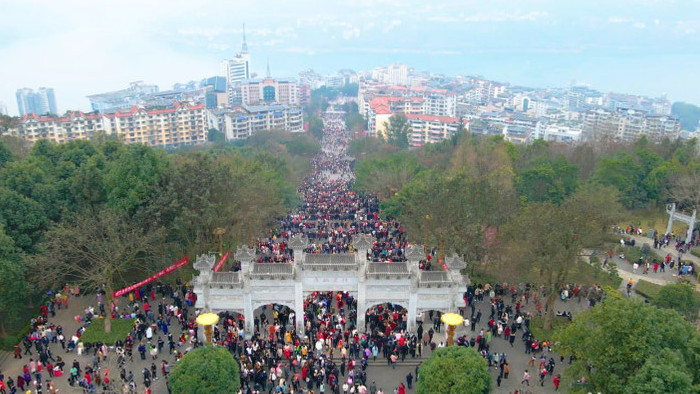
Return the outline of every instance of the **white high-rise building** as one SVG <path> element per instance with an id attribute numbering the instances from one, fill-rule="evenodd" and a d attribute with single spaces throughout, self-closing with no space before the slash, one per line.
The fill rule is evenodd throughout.
<path id="1" fill-rule="evenodd" d="M 238 83 L 251 78 L 250 77 L 250 55 L 248 51 L 245 34 L 245 24 L 243 30 L 243 39 L 241 51 L 232 59 L 222 61 L 222 72 L 226 78 L 227 86 L 229 90 Z"/>
<path id="2" fill-rule="evenodd" d="M 406 65 L 402 64 L 394 64 L 387 67 L 387 82 L 396 85 L 408 85 L 408 69 Z"/>

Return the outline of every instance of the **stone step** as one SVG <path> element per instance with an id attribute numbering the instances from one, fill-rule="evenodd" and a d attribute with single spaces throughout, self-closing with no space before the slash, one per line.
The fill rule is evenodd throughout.
<path id="1" fill-rule="evenodd" d="M 401 362 L 397 362 L 396 367 L 402 366 L 416 366 L 421 364 L 426 359 L 414 359 L 410 360 L 408 359 L 405 361 Z M 368 367 L 389 367 L 390 369 L 391 365 L 386 364 L 386 360 L 382 360 L 381 363 L 378 359 L 377 361 L 370 361 L 367 363 Z"/>

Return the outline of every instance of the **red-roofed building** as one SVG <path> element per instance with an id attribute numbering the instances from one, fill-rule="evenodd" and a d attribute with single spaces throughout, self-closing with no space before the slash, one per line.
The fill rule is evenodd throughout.
<path id="1" fill-rule="evenodd" d="M 73 112 L 64 117 L 40 117 L 36 115 L 27 115 L 21 121 L 18 127 L 19 136 L 33 143 L 40 139 L 47 139 L 57 143 L 63 143 L 73 140 L 88 140 L 100 134 L 109 135 L 116 134 L 120 140 L 126 143 L 140 143 L 152 146 L 176 146 L 202 143 L 206 141 L 207 133 L 207 114 L 204 104 L 193 105 L 176 103 L 173 107 L 168 108 L 147 110 L 135 107 L 110 114 L 85 114 L 79 111 Z"/>
<path id="2" fill-rule="evenodd" d="M 361 114 L 368 119 L 368 129 L 370 133 L 381 134 L 385 128 L 381 125 L 388 120 L 387 108 L 391 113 L 422 114 L 452 117 L 456 116 L 456 95 L 444 89 L 438 89 L 422 86 L 413 86 L 409 88 L 402 85 L 375 83 L 369 83 L 363 82 L 358 93 L 358 106 Z"/>

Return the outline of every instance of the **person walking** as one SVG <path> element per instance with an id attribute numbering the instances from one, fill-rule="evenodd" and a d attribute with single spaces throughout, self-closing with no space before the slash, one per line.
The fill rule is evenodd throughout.
<path id="1" fill-rule="evenodd" d="M 527 369 L 526 371 L 525 369 L 523 376 L 523 380 L 522 378 L 521 384 L 527 384 L 528 387 L 529 385 L 529 380 L 531 376 Z"/>
<path id="2" fill-rule="evenodd" d="M 409 372 L 406 376 L 407 387 L 408 389 L 412 389 L 413 376 L 411 372 Z"/>

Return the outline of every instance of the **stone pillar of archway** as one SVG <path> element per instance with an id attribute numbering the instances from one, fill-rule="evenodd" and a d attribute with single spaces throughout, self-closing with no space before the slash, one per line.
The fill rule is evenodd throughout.
<path id="1" fill-rule="evenodd" d="M 295 328 L 298 336 L 303 338 L 305 334 L 304 315 L 305 315 L 304 308 L 303 283 L 298 277 L 295 283 L 294 306 L 294 310 L 296 321 Z"/>
<path id="2" fill-rule="evenodd" d="M 368 235 L 359 234 L 354 236 L 353 235 L 352 244 L 355 251 L 355 260 L 358 265 L 360 269 L 364 269 L 366 265 L 367 261 L 367 252 L 371 249 L 372 245 L 372 238 Z"/>
<path id="3" fill-rule="evenodd" d="M 213 273 L 212 269 L 215 264 L 215 258 L 213 255 L 203 254 L 198 256 L 193 266 L 196 269 L 201 272 L 196 279 L 197 283 L 201 289 L 200 295 L 198 293 L 197 307 L 206 312 L 211 311 L 210 298 L 210 290 L 211 286 L 210 284 Z"/>
<path id="4" fill-rule="evenodd" d="M 366 283 L 364 279 L 364 272 L 361 271 L 358 280 L 357 310 L 357 314 L 356 321 L 357 327 L 356 327 L 359 332 L 364 332 L 365 328 L 366 316 L 367 309 L 366 300 Z"/>
<path id="5" fill-rule="evenodd" d="M 244 293 L 243 300 L 244 298 L 244 303 L 243 307 L 244 309 L 243 313 L 245 322 L 244 327 L 244 334 L 246 339 L 250 339 L 253 335 L 254 331 L 254 310 L 252 302 L 252 297 L 248 288 Z"/>
<path id="6" fill-rule="evenodd" d="M 417 292 L 412 290 L 410 293 L 407 308 L 407 331 L 411 332 L 415 332 L 416 327 L 417 309 L 417 302 L 418 296 Z"/>
<path id="7" fill-rule="evenodd" d="M 689 222 L 689 226 L 686 239 L 686 244 L 688 244 L 692 241 L 693 233 L 695 228 L 695 224 L 697 221 L 697 210 L 694 210 Z"/>
<path id="8" fill-rule="evenodd" d="M 250 248 L 246 245 L 238 247 L 233 258 L 241 262 L 241 275 L 246 275 L 251 271 L 251 266 L 255 262 L 256 254 L 254 249 Z"/>
<path id="9" fill-rule="evenodd" d="M 301 234 L 297 234 L 292 236 L 287 243 L 287 247 L 293 251 L 294 255 L 294 264 L 298 266 L 302 265 L 304 263 L 305 257 L 304 249 L 309 245 L 308 239 Z"/>

